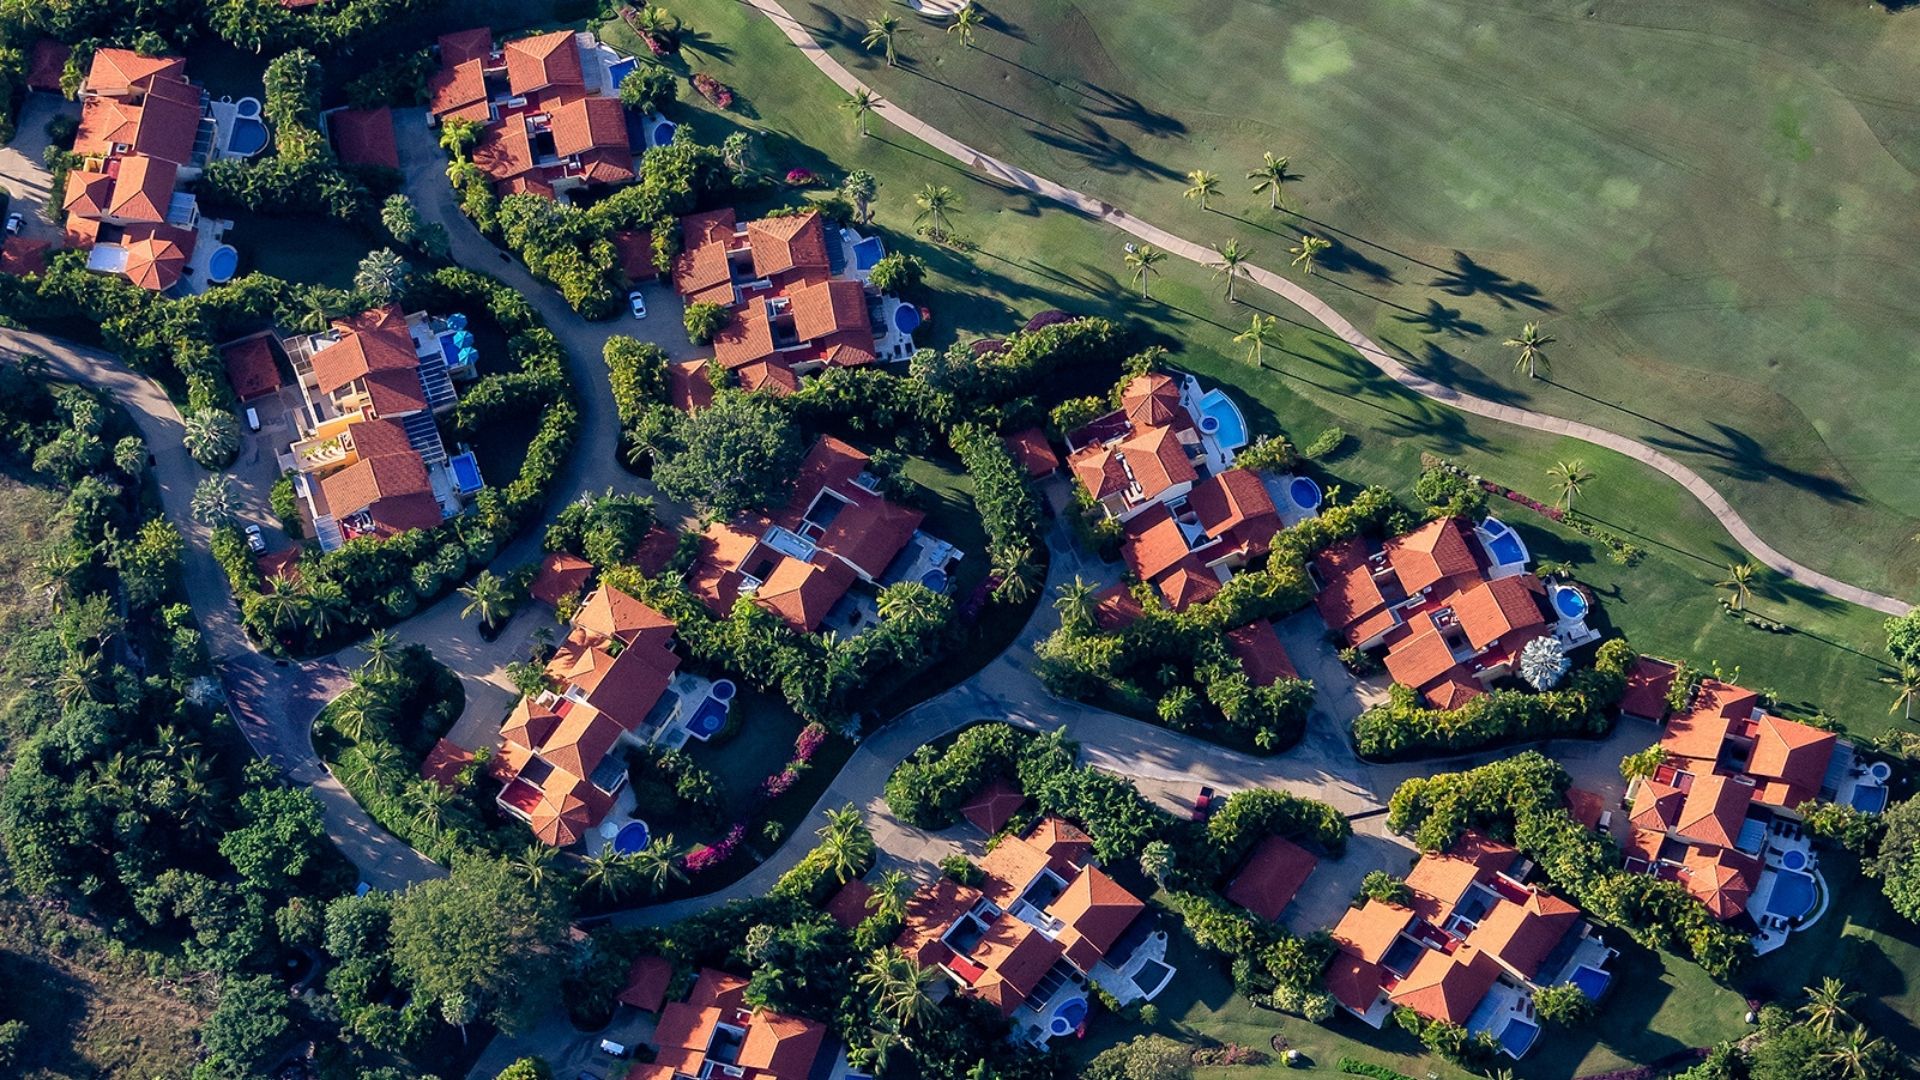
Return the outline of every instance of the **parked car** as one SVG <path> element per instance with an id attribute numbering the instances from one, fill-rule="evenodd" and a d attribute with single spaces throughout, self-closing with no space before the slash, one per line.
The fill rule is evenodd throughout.
<path id="1" fill-rule="evenodd" d="M 1202 786 L 1196 798 L 1191 816 L 1192 821 L 1204 821 L 1211 811 L 1214 798 L 1214 790 L 1209 786 Z"/>
<path id="2" fill-rule="evenodd" d="M 259 525 L 255 524 L 248 524 L 245 529 L 246 538 L 249 549 L 256 554 L 265 553 L 267 545 Z"/>
<path id="3" fill-rule="evenodd" d="M 18 211 L 8 215 L 5 226 L 6 235 L 19 235 L 24 227 L 24 215 Z"/>
<path id="4" fill-rule="evenodd" d="M 628 297 L 633 317 L 637 320 L 645 319 L 647 315 L 647 309 L 642 292 L 636 290 L 631 292 Z"/>

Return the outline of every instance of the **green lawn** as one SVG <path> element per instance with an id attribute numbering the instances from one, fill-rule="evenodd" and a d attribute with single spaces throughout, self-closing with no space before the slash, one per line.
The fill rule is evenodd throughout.
<path id="1" fill-rule="evenodd" d="M 1550 498 L 1545 472 L 1558 458 L 1579 457 L 1598 477 L 1581 495 L 1581 509 L 1634 536 L 1651 554 L 1634 570 L 1615 568 L 1587 552 L 1587 540 L 1554 526 L 1563 546 L 1536 536 L 1548 523 L 1523 511 L 1506 518 L 1526 526 L 1536 548 L 1582 561 L 1582 576 L 1599 591 L 1605 616 L 1644 650 L 1719 664 L 1779 693 L 1803 712 L 1821 709 L 1858 730 L 1883 730 L 1887 722 L 1878 614 L 1770 583 L 1755 608 L 1801 631 L 1780 637 L 1751 629 L 1722 615 L 1713 586 L 1727 564 L 1747 557 L 1681 487 L 1631 461 L 1577 443 L 1470 418 L 1416 397 L 1384 379 L 1349 350 L 1304 327 L 1292 327 L 1282 353 L 1255 370 L 1231 341 L 1254 305 L 1228 306 L 1205 268 L 1166 262 L 1150 303 L 1139 302 L 1124 277 L 1121 234 L 1027 195 L 992 184 L 888 128 L 860 139 L 832 86 L 763 18 L 731 0 L 684 0 L 673 9 L 705 41 L 689 60 L 737 90 L 737 109 L 725 115 L 692 103 L 678 109 L 704 140 L 717 140 L 734 129 L 754 132 L 759 167 L 780 173 L 798 165 L 830 177 L 855 166 L 873 170 L 881 181 L 876 217 L 894 245 L 915 251 L 929 263 L 935 320 L 926 342 L 938 347 L 958 337 L 1004 334 L 1038 310 L 1056 307 L 1133 319 L 1146 340 L 1162 341 L 1203 378 L 1231 383 L 1256 433 L 1284 430 L 1303 444 L 1327 426 L 1342 425 L 1353 437 L 1330 477 L 1350 491 L 1373 482 L 1409 492 L 1423 451 L 1445 455 L 1495 480 Z M 963 201 L 955 225 L 979 249 L 969 256 L 912 240 L 913 192 L 929 182 L 952 186 Z M 916 34 L 913 48 L 933 48 L 932 35 Z M 621 43 L 624 27 L 606 28 L 608 39 Z M 1833 535 L 1858 536 L 1835 523 Z M 1581 366 L 1570 353 L 1562 369 Z"/>
<path id="2" fill-rule="evenodd" d="M 1330 0 L 1218 0 L 1174 13 L 1157 0 L 1002 0 L 974 50 L 909 12 L 895 70 L 859 47 L 864 21 L 887 6 L 875 0 L 802 0 L 790 6 L 841 61 L 923 119 L 978 147 L 1211 244 L 1237 236 L 1276 269 L 1303 228 L 1339 241 L 1314 289 L 1434 377 L 1467 390 L 1611 427 L 1669 450 L 1714 480 L 1771 543 L 1797 559 L 1866 585 L 1911 591 L 1920 580 L 1920 472 L 1894 414 L 1910 404 L 1920 268 L 1908 256 L 1920 234 L 1911 206 L 1920 154 L 1920 112 L 1902 88 L 1920 79 L 1920 24 L 1872 5 L 1673 5 L 1651 0 L 1549 5 L 1525 0 L 1422 0 L 1361 5 Z M 1518 378 L 1500 341 L 1536 317 L 1556 339 L 1551 383 Z M 1268 151 L 1292 157 L 1294 214 L 1274 213 L 1243 177 Z M 1296 334 L 1289 378 L 1321 381 L 1324 349 L 1311 334 Z M 1207 214 L 1181 196 L 1189 169 L 1217 172 L 1224 194 Z M 1087 277 L 1042 247 L 1051 264 L 1099 289 L 1123 270 L 1110 249 Z M 962 227 L 986 240 L 992 207 L 972 199 Z M 705 5 L 679 6 L 710 30 Z"/>
<path id="3" fill-rule="evenodd" d="M 240 273 L 260 272 L 289 281 L 322 284 L 339 288 L 351 288 L 357 264 L 374 246 L 369 239 L 358 232 L 313 218 L 292 218 L 258 215 L 240 211 L 221 211 L 222 215 L 235 223 L 223 239 L 240 253 Z"/>

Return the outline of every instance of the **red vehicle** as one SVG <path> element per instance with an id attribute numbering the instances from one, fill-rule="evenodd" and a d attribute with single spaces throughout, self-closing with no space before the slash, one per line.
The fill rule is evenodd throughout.
<path id="1" fill-rule="evenodd" d="M 1214 799 L 1214 790 L 1208 786 L 1202 786 L 1194 804 L 1190 820 L 1197 821 L 1202 821 L 1207 818 L 1211 810 Z"/>

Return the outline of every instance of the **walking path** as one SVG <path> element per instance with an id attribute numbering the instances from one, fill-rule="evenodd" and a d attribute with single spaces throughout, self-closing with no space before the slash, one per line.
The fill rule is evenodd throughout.
<path id="1" fill-rule="evenodd" d="M 1752 556 L 1787 579 L 1806 584 L 1843 600 L 1900 616 L 1913 609 L 1909 603 L 1850 584 L 1796 562 L 1763 541 L 1711 484 L 1683 463 L 1643 443 L 1593 425 L 1490 401 L 1433 381 L 1406 367 L 1313 293 L 1277 273 L 1249 264 L 1244 266 L 1249 280 L 1289 301 L 1397 383 L 1425 397 L 1465 412 L 1532 430 L 1574 438 L 1619 453 L 1649 466 L 1678 482 L 1713 514 L 1725 530 Z M 1118 228 L 1179 257 L 1210 267 L 1219 265 L 1218 252 L 1139 219 L 1117 207 L 1014 166 L 951 137 L 888 100 L 876 97 L 875 113 L 908 134 L 1000 182 L 1049 199 Z M 820 71 L 849 93 L 866 85 L 835 59 L 778 0 L 743 0 L 771 20 Z"/>

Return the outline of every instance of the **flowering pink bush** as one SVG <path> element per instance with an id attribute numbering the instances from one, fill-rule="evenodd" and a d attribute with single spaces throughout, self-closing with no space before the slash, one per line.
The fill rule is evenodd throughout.
<path id="1" fill-rule="evenodd" d="M 810 186 L 816 182 L 815 174 L 804 168 L 792 168 L 786 175 L 786 182 L 789 186 L 802 187 Z"/>
<path id="2" fill-rule="evenodd" d="M 708 73 L 700 72 L 692 75 L 691 80 L 696 89 L 711 102 L 720 108 L 730 108 L 735 98 L 731 90 Z"/>
<path id="3" fill-rule="evenodd" d="M 794 748 L 795 761 L 808 762 L 825 742 L 829 733 L 825 727 L 817 723 L 809 723 L 796 738 Z"/>
<path id="4" fill-rule="evenodd" d="M 721 864 L 730 859 L 744 838 L 746 829 L 743 824 L 735 823 L 718 844 L 703 846 L 689 853 L 683 861 L 688 874 L 695 874 Z"/>
<path id="5" fill-rule="evenodd" d="M 781 772 L 767 777 L 763 784 L 763 791 L 768 798 L 777 798 L 791 788 L 798 778 L 799 773 L 789 766 Z"/>
<path id="6" fill-rule="evenodd" d="M 1482 487 L 1490 493 L 1501 496 L 1512 502 L 1522 505 L 1556 522 L 1564 520 L 1565 514 L 1561 508 L 1542 504 L 1517 491 L 1508 489 L 1489 481 L 1482 481 Z"/>

